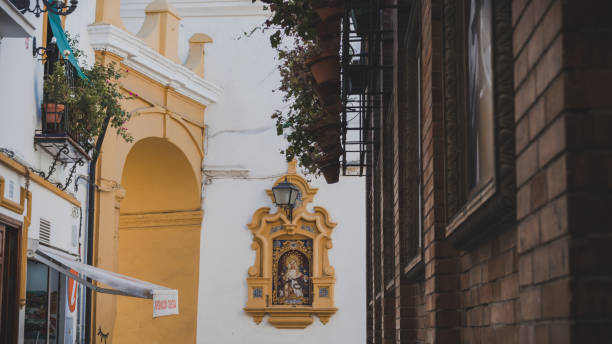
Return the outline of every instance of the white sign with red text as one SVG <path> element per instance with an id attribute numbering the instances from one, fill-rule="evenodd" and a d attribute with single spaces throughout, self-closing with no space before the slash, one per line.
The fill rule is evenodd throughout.
<path id="1" fill-rule="evenodd" d="M 163 316 L 178 314 L 178 292 L 175 290 L 153 290 L 153 318 Z"/>

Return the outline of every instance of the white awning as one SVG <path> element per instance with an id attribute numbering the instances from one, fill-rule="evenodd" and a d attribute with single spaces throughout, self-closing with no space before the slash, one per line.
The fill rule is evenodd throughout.
<path id="1" fill-rule="evenodd" d="M 142 298 L 153 299 L 153 317 L 178 314 L 178 291 L 120 274 L 78 262 L 61 256 L 49 248 L 30 241 L 30 247 L 33 250 L 28 250 L 28 256 L 44 264 L 98 292 Z M 112 289 L 99 287 L 91 283 L 87 279 L 94 281 L 100 282 L 112 288 Z M 72 273 L 71 269 L 77 272 L 79 275 Z"/>

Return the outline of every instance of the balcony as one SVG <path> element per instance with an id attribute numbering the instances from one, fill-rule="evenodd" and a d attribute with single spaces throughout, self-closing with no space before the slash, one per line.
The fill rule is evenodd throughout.
<path id="1" fill-rule="evenodd" d="M 34 143 L 55 158 L 54 164 L 58 162 L 63 164 L 72 163 L 77 163 L 81 161 L 90 159 L 86 148 L 88 147 L 87 142 L 82 141 L 74 123 L 71 117 L 71 105 L 67 102 L 54 102 L 48 101 L 48 96 L 46 93 L 45 100 L 42 105 L 41 113 L 42 125 L 40 130 L 36 130 L 34 138 Z M 65 87 L 69 88 L 73 88 L 75 84 L 75 78 L 78 77 L 75 68 L 67 61 L 63 59 L 59 59 L 59 53 L 55 44 L 51 43 L 46 51 L 45 66 L 45 82 L 48 82 L 49 78 L 53 73 L 55 68 L 62 68 L 64 72 L 62 82 L 66 83 Z M 56 64 L 57 60 L 61 63 Z"/>

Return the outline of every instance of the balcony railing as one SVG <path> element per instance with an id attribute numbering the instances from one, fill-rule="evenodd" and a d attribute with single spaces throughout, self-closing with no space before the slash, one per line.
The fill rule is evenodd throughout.
<path id="1" fill-rule="evenodd" d="M 73 129 L 71 105 L 66 103 L 59 103 L 43 102 L 41 112 L 41 120 L 42 124 L 40 130 L 36 130 L 34 140 L 35 144 L 54 157 L 54 160 L 48 172 L 39 172 L 40 175 L 47 179 L 52 175 L 58 162 L 64 164 L 82 165 L 84 160 L 88 160 L 89 156 L 82 145 L 80 135 Z M 75 87 L 75 82 L 78 77 L 77 72 L 73 66 L 66 60 L 59 58 L 59 53 L 57 48 L 52 42 L 47 48 L 45 52 L 44 63 L 44 69 L 45 81 L 53 73 L 55 68 L 62 68 L 69 88 Z M 67 181 L 64 185 L 58 184 L 63 190 L 69 185 L 74 169 L 73 168 Z"/>
<path id="2" fill-rule="evenodd" d="M 71 104 L 42 103 L 42 126 L 41 135 L 52 136 L 66 136 L 78 143 L 80 140 L 79 135 L 71 129 Z M 74 67 L 66 59 L 59 59 L 60 64 L 64 71 L 65 77 L 70 88 L 75 87 L 75 81 L 78 76 Z M 44 67 L 44 71 L 45 79 L 55 71 L 53 70 L 59 66 L 55 63 L 58 61 L 57 54 L 57 49 L 48 49 L 47 56 Z"/>

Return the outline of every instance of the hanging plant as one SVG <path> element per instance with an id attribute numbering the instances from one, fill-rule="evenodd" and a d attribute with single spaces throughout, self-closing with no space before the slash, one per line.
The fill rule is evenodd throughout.
<path id="1" fill-rule="evenodd" d="M 311 0 L 261 0 L 272 12 L 272 16 L 264 22 L 260 28 L 262 30 L 272 30 L 273 32 L 270 36 L 270 43 L 272 47 L 276 49 L 280 47 L 284 37 L 290 37 L 297 38 L 304 42 L 311 42 L 315 40 L 316 36 L 315 26 L 318 19 L 316 12 L 311 8 Z M 251 0 L 254 4 L 256 0 Z"/>
<path id="2" fill-rule="evenodd" d="M 341 153 L 339 113 L 341 109 L 339 94 L 340 69 L 339 58 L 340 32 L 340 19 L 343 12 L 343 0 L 262 0 L 272 11 L 271 17 L 259 28 L 263 30 L 274 30 L 270 37 L 270 45 L 277 50 L 280 63 L 278 68 L 281 76 L 281 85 L 277 90 L 283 92 L 283 101 L 289 104 L 286 110 L 276 110 L 271 117 L 276 121 L 277 134 L 285 137 L 288 145 L 282 152 L 288 161 L 295 160 L 310 173 L 315 174 L 323 173 L 328 182 L 336 182 L 339 170 L 338 161 Z M 292 41 L 293 45 L 285 44 Z"/>
<path id="3" fill-rule="evenodd" d="M 132 115 L 121 107 L 121 101 L 130 97 L 121 92 L 118 82 L 123 75 L 114 62 L 106 66 L 99 64 L 95 64 L 91 67 L 83 70 L 88 79 L 77 79 L 74 89 L 75 97 L 71 111 L 70 131 L 80 138 L 80 143 L 87 152 L 93 149 L 95 144 L 95 140 L 101 133 L 105 119 L 108 115 L 110 126 L 116 130 L 117 134 L 127 142 L 133 142 L 133 138 L 126 129 L 125 124 Z"/>
<path id="4" fill-rule="evenodd" d="M 276 110 L 271 117 L 276 120 L 277 135 L 284 135 L 288 143 L 287 148 L 282 151 L 288 161 L 295 159 L 310 173 L 318 172 L 313 160 L 314 155 L 316 151 L 314 145 L 315 136 L 311 129 L 315 119 L 323 110 L 321 105 L 313 90 L 313 80 L 305 61 L 316 49 L 313 44 L 308 45 L 296 44 L 292 50 L 279 50 L 279 56 L 281 63 L 278 67 L 281 78 L 281 84 L 277 91 L 283 92 L 283 101 L 290 104 L 285 111 Z"/>
<path id="5" fill-rule="evenodd" d="M 288 161 L 295 159 L 310 173 L 317 174 L 323 172 L 327 179 L 328 175 L 322 167 L 330 165 L 330 159 L 338 159 L 340 146 L 339 141 L 340 126 L 337 112 L 327 112 L 314 90 L 315 82 L 306 61 L 319 53 L 319 49 L 313 44 L 297 44 L 290 50 L 278 50 L 281 63 L 278 68 L 281 76 L 281 85 L 277 90 L 283 92 L 283 101 L 290 104 L 285 111 L 277 110 L 271 117 L 276 120 L 277 135 L 284 135 L 288 143 L 287 148 L 282 151 Z"/>
<path id="6" fill-rule="evenodd" d="M 133 138 L 125 128 L 125 124 L 132 115 L 121 107 L 121 101 L 131 98 L 120 91 L 119 81 L 122 75 L 115 62 L 105 66 L 97 63 L 90 67 L 86 67 L 82 60 L 84 56 L 83 52 L 78 48 L 78 36 L 73 36 L 66 34 L 75 58 L 81 60 L 79 64 L 83 73 L 88 79 L 75 77 L 71 86 L 67 77 L 66 68 L 74 68 L 67 60 L 57 60 L 52 73 L 46 77 L 43 88 L 44 92 L 43 102 L 47 108 L 52 104 L 59 104 L 70 109 L 70 117 L 67 123 L 67 130 L 72 137 L 76 139 L 81 147 L 88 152 L 94 148 L 95 140 L 102 132 L 105 120 L 109 118 L 109 125 L 116 130 L 118 135 L 127 142 L 132 142 Z"/>

